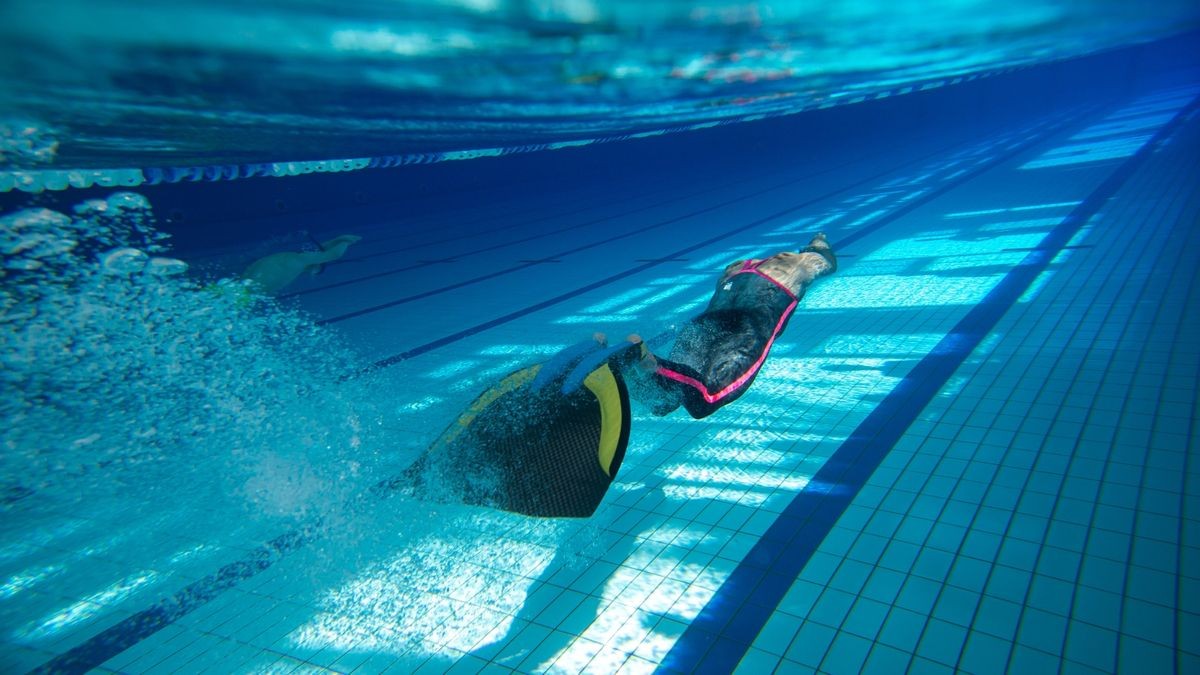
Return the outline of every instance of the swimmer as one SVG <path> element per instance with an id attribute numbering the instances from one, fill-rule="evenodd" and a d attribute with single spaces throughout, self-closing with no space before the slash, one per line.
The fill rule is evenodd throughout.
<path id="1" fill-rule="evenodd" d="M 325 264 L 338 260 L 344 255 L 349 246 L 361 240 L 361 237 L 353 235 L 343 235 L 318 244 L 320 251 L 284 252 L 270 255 L 253 262 L 241 275 L 242 279 L 250 281 L 254 289 L 264 294 L 274 295 L 291 283 L 306 271 L 313 275 L 319 273 Z"/>
<path id="2" fill-rule="evenodd" d="M 656 357 L 636 335 L 629 336 L 629 341 L 641 343 L 637 366 L 624 368 L 632 396 L 649 406 L 655 415 L 666 415 L 682 405 L 694 419 L 704 418 L 742 395 L 749 387 L 765 360 L 774 340 L 782 334 L 790 317 L 809 286 L 818 278 L 834 272 L 837 266 L 836 257 L 823 233 L 818 233 L 800 252 L 781 252 L 767 258 L 737 261 L 726 268 L 705 311 L 690 320 L 681 328 L 668 358 Z M 596 339 L 603 342 L 603 336 L 597 333 Z"/>

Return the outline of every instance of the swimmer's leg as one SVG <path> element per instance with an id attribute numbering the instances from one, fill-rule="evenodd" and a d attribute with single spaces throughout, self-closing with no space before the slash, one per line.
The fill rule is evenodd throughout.
<path id="1" fill-rule="evenodd" d="M 819 231 L 810 241 L 808 245 L 804 247 L 800 250 L 800 254 L 811 253 L 815 253 L 824 258 L 826 265 L 822 265 L 814 261 L 813 278 L 830 274 L 836 271 L 837 267 L 837 261 L 836 256 L 824 233 Z"/>
<path id="2" fill-rule="evenodd" d="M 798 252 L 783 252 L 772 256 L 761 263 L 757 269 L 785 286 L 799 298 L 803 295 L 808 286 L 818 278 L 833 273 L 837 267 L 836 256 L 823 233 L 817 233 L 808 244 Z"/>

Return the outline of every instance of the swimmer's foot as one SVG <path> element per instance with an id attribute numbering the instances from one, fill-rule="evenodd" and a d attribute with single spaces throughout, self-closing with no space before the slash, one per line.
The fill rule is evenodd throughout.
<path id="1" fill-rule="evenodd" d="M 812 248 L 829 249 L 830 245 L 827 240 L 826 236 L 824 232 L 818 232 L 813 237 L 807 246 Z"/>

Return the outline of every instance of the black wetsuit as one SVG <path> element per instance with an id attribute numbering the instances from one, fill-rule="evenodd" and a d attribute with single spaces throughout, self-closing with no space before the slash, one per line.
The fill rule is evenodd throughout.
<path id="1" fill-rule="evenodd" d="M 664 415 L 683 405 L 693 418 L 700 419 L 740 397 L 750 386 L 764 362 L 775 339 L 781 335 L 811 279 L 799 285 L 796 293 L 758 269 L 764 261 L 746 261 L 720 284 L 704 312 L 690 320 L 681 328 L 668 359 L 659 358 L 657 370 L 649 376 L 629 379 L 633 395 L 649 405 L 655 414 Z M 829 262 L 829 268 L 816 276 L 836 271 L 836 258 L 830 249 L 808 246 L 800 253 L 818 253 Z"/>
<path id="2" fill-rule="evenodd" d="M 654 414 L 667 414 L 682 404 L 693 418 L 702 418 L 741 396 L 749 387 L 765 359 L 772 343 L 783 331 L 799 299 L 792 292 L 757 269 L 758 263 L 747 263 L 719 285 L 704 312 L 692 319 L 681 328 L 668 359 L 659 359 L 657 369 L 641 389 L 651 406 Z M 645 388 L 658 390 L 646 393 Z"/>

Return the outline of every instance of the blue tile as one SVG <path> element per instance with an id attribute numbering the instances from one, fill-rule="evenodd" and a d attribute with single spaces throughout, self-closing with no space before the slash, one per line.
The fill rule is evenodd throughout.
<path id="1" fill-rule="evenodd" d="M 853 593 L 860 592 L 872 570 L 872 566 L 853 560 L 845 560 L 839 568 L 829 583 L 830 587 Z"/>
<path id="2" fill-rule="evenodd" d="M 1016 673 L 1053 673 L 1058 671 L 1061 659 L 1041 651 L 1015 644 L 1010 664 L 1010 671 Z"/>
<path id="3" fill-rule="evenodd" d="M 943 579 L 947 576 L 954 559 L 953 554 L 945 551 L 932 548 L 925 548 L 920 553 L 912 569 L 912 573 L 931 579 Z"/>
<path id="4" fill-rule="evenodd" d="M 953 568 L 947 580 L 949 584 L 977 592 L 982 592 L 992 568 L 990 563 L 964 556 L 959 556 L 954 562 Z"/>
<path id="5" fill-rule="evenodd" d="M 836 570 L 840 562 L 839 558 L 827 554 L 817 550 L 811 557 L 804 567 L 799 578 L 823 585 L 829 581 Z"/>
<path id="6" fill-rule="evenodd" d="M 841 625 L 848 613 L 855 600 L 855 595 L 834 589 L 828 587 L 818 600 L 813 610 L 809 613 L 808 618 L 831 627 L 837 627 Z"/>
<path id="7" fill-rule="evenodd" d="M 855 603 L 842 626 L 842 630 L 873 641 L 878 633 L 891 608 L 886 604 L 874 601 L 864 597 L 859 597 Z"/>
<path id="8" fill-rule="evenodd" d="M 921 656 L 939 663 L 952 667 L 956 665 L 961 651 L 966 641 L 967 632 L 965 628 L 937 619 L 930 619 L 921 638 L 918 652 Z"/>
<path id="9" fill-rule="evenodd" d="M 1121 507 L 1126 510 L 1131 510 L 1136 509 L 1138 502 L 1138 488 L 1128 484 L 1108 481 L 1102 485 L 1100 499 L 1101 504 L 1116 507 Z M 1101 514 L 1098 508 L 1097 517 Z M 1132 518 L 1129 524 L 1132 528 Z"/>
<path id="10" fill-rule="evenodd" d="M 1071 469 L 1071 475 L 1091 480 L 1098 481 L 1102 480 L 1105 469 L 1107 465 L 1105 462 L 1081 458 L 1077 454 Z M 1098 492 L 1090 497 L 1088 501 L 1095 501 L 1098 497 Z"/>
<path id="11" fill-rule="evenodd" d="M 1036 546 L 1042 543 L 1050 520 L 1046 516 L 1016 513 L 1013 518 L 1008 533 L 1008 541 L 1012 541 L 1016 538 Z"/>
<path id="12" fill-rule="evenodd" d="M 1074 585 L 1049 577 L 1040 574 L 1034 576 L 1028 597 L 1028 605 L 1044 611 L 1064 616 L 1070 615 L 1074 591 Z"/>
<path id="13" fill-rule="evenodd" d="M 1127 581 L 1126 594 L 1137 599 L 1165 606 L 1175 606 L 1175 594 L 1176 576 L 1156 570 L 1134 565 L 1129 568 Z"/>
<path id="14" fill-rule="evenodd" d="M 1057 496 L 1060 492 L 1063 480 L 1062 472 L 1057 470 L 1049 472 L 1035 468 L 1026 487 L 1026 495 L 1036 496 L 1030 502 L 1029 506 L 1023 509 L 1018 508 L 1031 515 L 1049 516 L 1053 513 L 1054 505 L 1057 501 Z M 1040 455 L 1044 457 L 1049 455 Z"/>
<path id="15" fill-rule="evenodd" d="M 1012 643 L 979 631 L 974 631 L 969 633 L 968 639 L 962 655 L 960 667 L 962 671 L 978 675 L 999 675 L 1005 673 L 1008 657 L 1012 647 Z"/>
<path id="16" fill-rule="evenodd" d="M 841 527 L 835 527 L 821 540 L 821 550 L 827 554 L 842 557 L 849 550 L 857 535 L 856 533 Z"/>
<path id="17" fill-rule="evenodd" d="M 1148 641 L 1168 646 L 1173 645 L 1175 625 L 1175 613 L 1172 609 L 1155 604 L 1149 603 L 1130 597 L 1126 597 L 1123 608 L 1123 619 L 1122 623 L 1123 633 Z"/>
<path id="18" fill-rule="evenodd" d="M 785 654 L 785 658 L 816 669 L 823 659 L 828 648 L 837 633 L 835 629 L 812 622 L 805 622 Z"/>
<path id="19" fill-rule="evenodd" d="M 880 510 L 875 513 L 864 529 L 864 532 L 882 537 L 886 540 L 891 538 L 902 521 L 902 516 L 898 514 Z"/>
<path id="20" fill-rule="evenodd" d="M 1133 554 L 1131 560 L 1133 564 L 1158 570 L 1169 573 L 1174 574 L 1178 552 L 1178 546 L 1173 543 L 1164 542 L 1135 535 L 1133 545 Z"/>
<path id="21" fill-rule="evenodd" d="M 1088 524 L 1092 516 L 1101 485 L 1099 477 L 1091 478 L 1078 475 L 1073 466 L 1073 475 L 1068 476 L 1063 486 L 1063 494 L 1070 497 L 1071 501 L 1077 501 L 1082 504 L 1072 505 L 1070 516 L 1060 513 L 1056 518 L 1081 524 Z"/>
<path id="22" fill-rule="evenodd" d="M 1031 574 L 1027 571 L 1003 565 L 995 565 L 993 569 L 986 588 L 986 594 L 1024 604 L 1026 592 L 1031 581 Z"/>
<path id="23" fill-rule="evenodd" d="M 959 482 L 952 493 L 953 503 L 978 504 L 982 502 L 987 490 L 987 484 L 965 479 Z"/>
<path id="24" fill-rule="evenodd" d="M 1015 637 L 1021 614 L 1022 606 L 1016 603 L 986 595 L 981 599 L 972 628 L 1009 641 Z"/>
<path id="25" fill-rule="evenodd" d="M 1183 485 L 1183 481 L 1180 477 L 1180 473 L 1176 470 L 1167 470 L 1156 467 L 1148 466 L 1145 471 L 1143 482 L 1143 487 L 1167 493 L 1179 493 Z"/>
<path id="26" fill-rule="evenodd" d="M 898 572 L 877 566 L 872 573 L 863 591 L 863 595 L 878 601 L 889 604 L 893 602 L 898 595 L 906 576 Z"/>
<path id="27" fill-rule="evenodd" d="M 1033 608 L 1027 607 L 1022 615 L 1018 639 L 1018 643 L 1049 653 L 1061 653 L 1065 638 L 1067 620 L 1063 617 Z"/>
<path id="28" fill-rule="evenodd" d="M 879 635 L 877 641 L 907 652 L 912 652 L 916 646 L 926 621 L 925 615 L 894 607 L 889 614 Z"/>
<path id="29" fill-rule="evenodd" d="M 879 565 L 900 572 L 908 574 L 921 550 L 919 546 L 894 539 L 888 546 Z"/>
<path id="30" fill-rule="evenodd" d="M 976 529 L 972 529 L 968 534 L 963 544 L 962 555 L 990 563 L 996 559 L 1002 540 L 1000 536 Z"/>
<path id="31" fill-rule="evenodd" d="M 1096 556 L 1085 556 L 1081 568 L 1079 579 L 1079 583 L 1098 589 L 1119 589 L 1124 587 L 1126 572 L 1126 566 L 1119 562 Z"/>
<path id="32" fill-rule="evenodd" d="M 552 585 L 546 584 L 535 584 L 534 588 L 529 591 L 523 604 L 522 613 L 526 616 L 532 616 L 536 617 L 546 608 L 552 605 L 563 591 L 562 589 Z"/>
<path id="33" fill-rule="evenodd" d="M 1116 667 L 1116 655 L 1118 634 L 1113 631 L 1097 627 L 1081 621 L 1071 621 L 1068 627 L 1065 655 L 1066 658 L 1106 672 L 1114 672 Z"/>
<path id="34" fill-rule="evenodd" d="M 1200 635 L 1200 614 L 1185 610 L 1177 613 L 1177 619 L 1179 622 L 1179 631 L 1181 635 Z M 1178 646 L 1182 650 L 1200 656 L 1200 644 L 1188 641 Z M 1199 596 L 1183 594 L 1185 598 L 1194 598 Z"/>
<path id="35" fill-rule="evenodd" d="M 934 608 L 933 616 L 945 621 L 964 627 L 970 626 L 980 598 L 979 594 L 951 586 L 944 586 Z"/>
<path id="36" fill-rule="evenodd" d="M 861 672 L 869 674 L 888 674 L 905 672 L 912 656 L 907 652 L 879 643 L 873 645 Z"/>
<path id="37" fill-rule="evenodd" d="M 890 492 L 884 500 L 880 508 L 885 511 L 898 514 L 904 514 L 908 512 L 914 502 L 916 497 L 916 493 L 902 489 L 895 489 Z"/>
<path id="38" fill-rule="evenodd" d="M 1172 672 L 1174 667 L 1173 651 L 1166 647 L 1129 636 L 1121 636 L 1119 646 L 1119 655 L 1118 672 L 1139 673 L 1163 673 Z"/>
<path id="39" fill-rule="evenodd" d="M 779 612 L 775 612 L 763 627 L 753 644 L 757 647 L 773 654 L 782 655 L 795 637 L 802 623 L 802 619 Z"/>
<path id="40" fill-rule="evenodd" d="M 1081 525 L 1056 520 L 1051 522 L 1046 541 L 1052 542 L 1056 547 L 1070 551 L 1083 552 L 1088 534 L 1088 527 Z"/>
<path id="41" fill-rule="evenodd" d="M 837 526 L 834 531 L 839 529 L 851 534 L 855 534 L 863 529 L 870 518 L 872 511 L 855 504 L 851 504 L 841 516 L 838 520 Z"/>
<path id="42" fill-rule="evenodd" d="M 848 555 L 850 559 L 873 564 L 881 558 L 883 553 L 887 546 L 889 540 L 885 537 L 862 533 L 858 538 Z"/>
<path id="43" fill-rule="evenodd" d="M 475 655 L 504 662 L 511 666 L 516 666 L 516 660 L 523 660 L 527 663 L 533 653 L 537 651 L 544 645 L 550 646 L 558 642 L 550 638 L 556 631 L 530 622 L 510 642 L 508 646 L 495 657 L 486 657 L 478 653 Z"/>
<path id="44" fill-rule="evenodd" d="M 1012 512 L 1008 510 L 995 508 L 988 506 L 984 506 L 979 509 L 973 522 L 972 528 L 978 530 L 994 534 L 1002 534 L 1005 532 L 1012 515 Z"/>
<path id="45" fill-rule="evenodd" d="M 941 584 L 918 576 L 909 576 L 906 581 L 896 602 L 896 605 L 924 615 L 928 615 L 941 589 Z"/>
<path id="46" fill-rule="evenodd" d="M 925 546 L 933 546 L 948 551 L 957 551 L 966 533 L 966 528 L 958 525 L 953 525 L 946 522 L 939 522 L 933 529 Z"/>
<path id="47" fill-rule="evenodd" d="M 917 515 L 911 515 L 903 520 L 893 539 L 919 545 L 923 544 L 934 523 L 931 519 Z M 932 517 L 937 517 L 935 512 Z"/>
<path id="48" fill-rule="evenodd" d="M 872 645 L 871 641 L 842 631 L 836 637 L 821 665 L 821 671 L 836 673 L 856 673 L 860 670 Z"/>
<path id="49" fill-rule="evenodd" d="M 1005 566 L 1025 570 L 1032 571 L 1035 566 L 1040 546 L 1034 543 L 1011 537 L 1004 539 L 997 561 Z"/>
<path id="50" fill-rule="evenodd" d="M 808 614 L 823 590 L 823 586 L 799 578 L 788 591 L 779 605 L 779 609 L 800 617 Z"/>
<path id="51" fill-rule="evenodd" d="M 779 657 L 755 648 L 750 648 L 745 654 L 734 671 L 735 675 L 742 673 L 749 675 L 755 675 L 773 672 L 780 665 L 780 661 Z"/>
<path id="52" fill-rule="evenodd" d="M 985 505 L 1007 513 L 1011 513 L 1019 500 L 1023 483 L 1023 473 L 1016 472 L 1015 485 L 1004 485 L 994 480 L 988 492 Z M 1014 472 L 1010 469 L 1002 468 L 1000 472 Z"/>
<path id="53" fill-rule="evenodd" d="M 523 632 L 525 627 L 532 624 L 522 619 L 514 618 L 510 628 L 506 633 L 495 632 L 495 641 L 484 644 L 475 648 L 472 652 L 477 656 L 487 659 L 491 659 L 497 656 L 516 640 L 518 635 Z"/>
<path id="54" fill-rule="evenodd" d="M 953 675 L 955 671 L 952 667 L 936 662 L 920 656 L 914 656 L 911 662 L 908 672 L 914 675 Z"/>
<path id="55" fill-rule="evenodd" d="M 950 477 L 934 475 L 929 478 L 922 490 L 922 496 L 918 498 L 918 504 L 920 508 L 936 508 L 937 510 L 927 517 L 937 518 L 938 514 L 942 514 L 948 503 L 948 499 L 956 484 L 956 480 Z M 922 499 L 926 497 L 930 498 L 927 504 L 922 504 Z"/>

